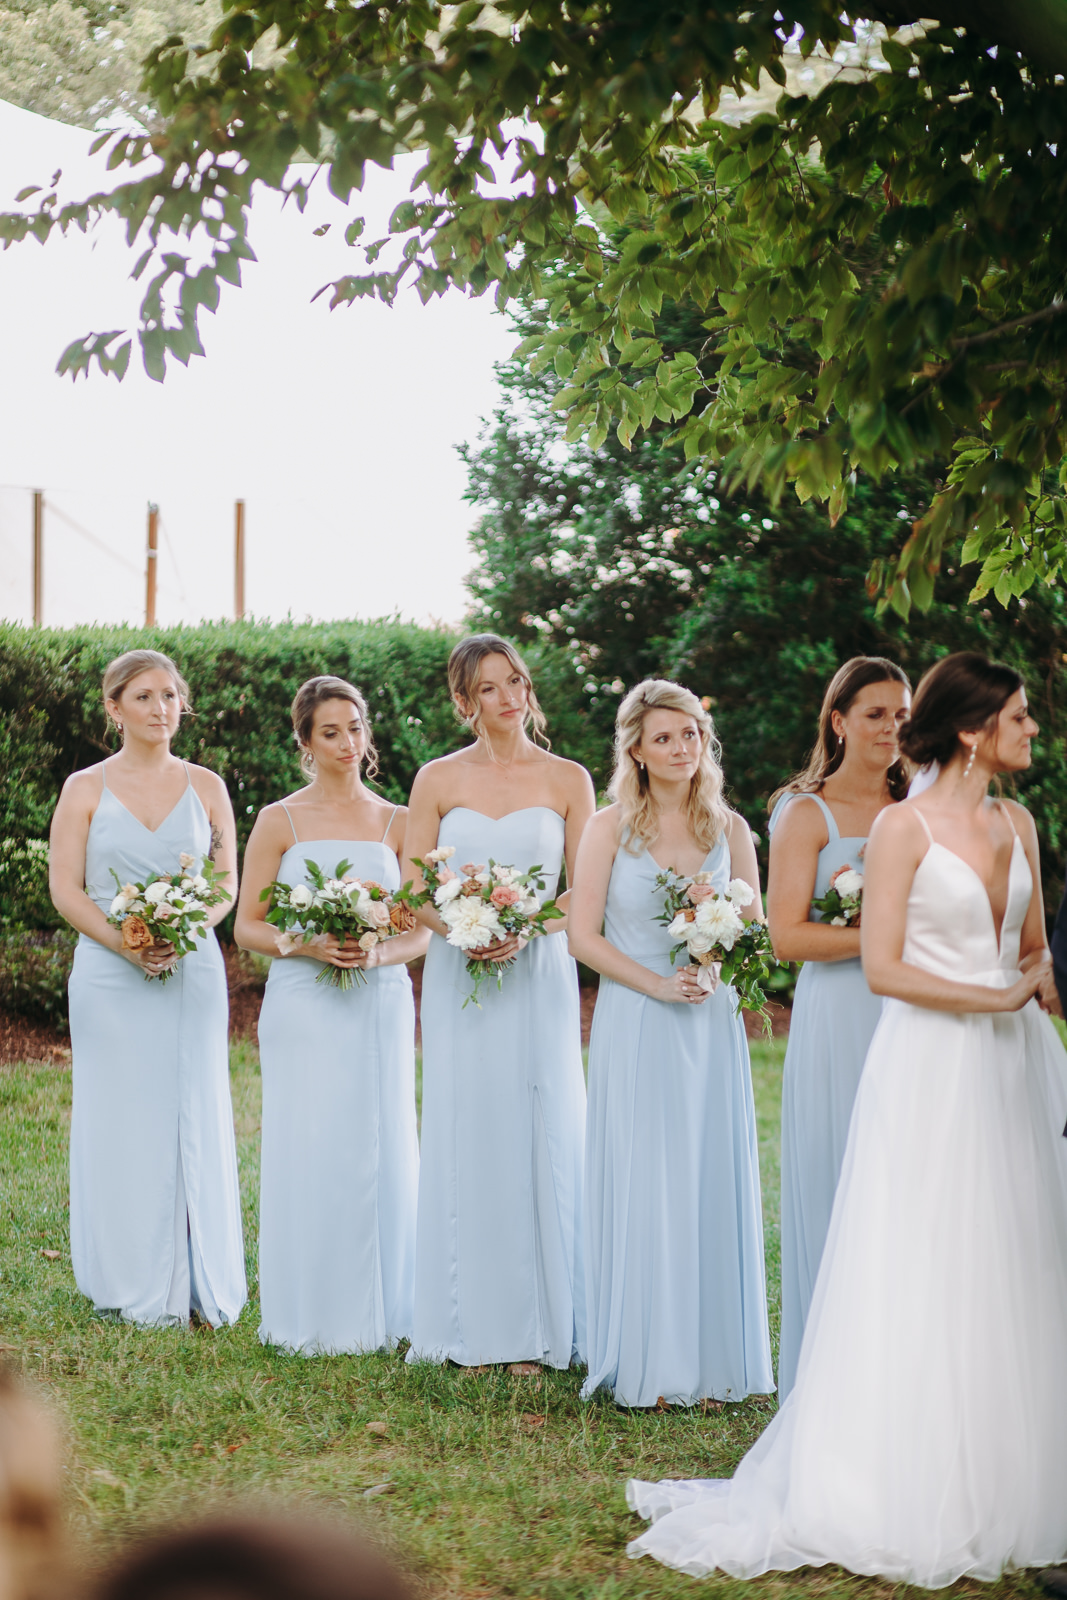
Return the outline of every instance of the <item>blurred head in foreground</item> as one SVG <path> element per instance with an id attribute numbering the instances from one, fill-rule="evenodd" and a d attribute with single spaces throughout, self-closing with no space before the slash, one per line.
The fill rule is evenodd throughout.
<path id="1" fill-rule="evenodd" d="M 93 1600 L 413 1600 L 412 1590 L 394 1568 L 372 1547 L 335 1523 L 309 1518 L 245 1514 L 218 1518 L 155 1535 L 125 1550 L 102 1577 L 93 1594 Z"/>
<path id="2" fill-rule="evenodd" d="M 55 1591 L 62 1541 L 61 1516 L 61 1453 L 58 1432 L 46 1410 L 24 1390 L 10 1372 L 0 1367 L 0 1600 L 34 1600 Z"/>

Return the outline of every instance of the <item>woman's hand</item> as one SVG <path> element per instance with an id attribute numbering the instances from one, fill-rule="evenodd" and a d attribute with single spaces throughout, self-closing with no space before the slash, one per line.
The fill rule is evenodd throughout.
<path id="1" fill-rule="evenodd" d="M 497 942 L 489 946 L 471 950 L 466 953 L 468 957 L 475 960 L 499 963 L 510 961 L 530 942 L 525 936 L 512 935 L 501 942 Z"/>
<path id="2" fill-rule="evenodd" d="M 366 954 L 355 940 L 347 938 L 339 941 L 334 934 L 318 934 L 306 942 L 301 942 L 291 951 L 290 955 L 303 955 L 317 961 L 345 969 L 366 965 Z"/>
<path id="3" fill-rule="evenodd" d="M 1051 971 L 1051 962 L 1043 961 L 1032 966 L 1011 986 L 998 992 L 1002 1003 L 994 1009 L 1004 1012 L 1014 1012 L 1020 1010 L 1037 993 L 1046 977 Z"/>
<path id="4" fill-rule="evenodd" d="M 163 972 L 172 969 L 177 963 L 178 955 L 174 946 L 169 941 L 156 941 L 151 944 L 138 950 L 132 950 L 120 944 L 119 953 L 150 976 L 157 976 Z"/>
<path id="5" fill-rule="evenodd" d="M 708 997 L 709 991 L 701 987 L 699 981 L 699 969 L 695 966 L 687 966 L 662 979 L 660 992 L 654 998 L 671 1003 L 702 1004 Z"/>

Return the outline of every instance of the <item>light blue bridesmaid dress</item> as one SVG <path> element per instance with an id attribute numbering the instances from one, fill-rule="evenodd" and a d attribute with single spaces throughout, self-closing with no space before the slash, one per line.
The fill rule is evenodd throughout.
<path id="1" fill-rule="evenodd" d="M 767 1312 L 757 1139 L 747 1040 L 733 989 L 722 985 L 699 1006 L 657 1001 L 602 976 L 594 1017 L 589 1056 L 589 1122 L 586 1169 L 586 1236 L 589 1375 L 581 1394 L 588 1399 L 601 1387 L 611 1390 L 617 1405 L 654 1407 L 659 1399 L 688 1406 L 706 1398 L 735 1401 L 774 1389 Z M 676 941 L 652 918 L 664 908 L 654 880 L 661 869 L 645 850 L 634 856 L 620 846 L 613 865 L 606 903 L 605 935 L 618 949 L 662 976 L 674 971 L 668 954 Z M 723 837 L 703 863 L 719 891 L 731 880 L 730 847 Z"/>
<path id="2" fill-rule="evenodd" d="M 324 964 L 302 956 L 272 962 L 258 1027 L 263 1088 L 259 1264 L 260 1340 L 307 1356 L 377 1350 L 412 1334 L 415 1222 L 419 1162 L 415 1100 L 414 1003 L 406 966 L 374 967 L 348 992 L 315 981 Z M 279 881 L 304 883 L 308 858 L 330 875 L 347 858 L 354 876 L 368 878 L 391 890 L 400 886 L 398 861 L 383 842 L 328 839 L 294 842 L 281 859 Z"/>
<path id="3" fill-rule="evenodd" d="M 492 978 L 481 985 L 481 1008 L 462 1004 L 472 988 L 463 953 L 435 934 L 426 958 L 421 1003 L 423 1050 L 422 1161 L 419 1191 L 414 1336 L 408 1359 L 474 1365 L 532 1360 L 562 1369 L 585 1356 L 580 1231 L 585 1104 L 577 972 L 563 933 L 532 940 L 504 975 L 500 991 Z M 554 893 L 563 856 L 565 823 L 548 807 L 533 805 L 494 820 L 464 806 L 451 809 L 442 820 L 437 845 L 456 847 L 455 864 L 496 862 L 522 869 L 543 865 L 547 898 Z"/>
<path id="4" fill-rule="evenodd" d="M 778 1375 L 780 1403 L 793 1388 L 804 1328 L 826 1237 L 860 1075 L 883 1004 L 868 988 L 859 957 L 834 961 L 804 962 L 796 986 L 783 1077 L 781 1152 L 781 1324 Z M 775 807 L 768 827 L 772 834 L 788 804 L 803 799 L 820 806 L 830 835 L 818 858 L 814 897 L 819 899 L 829 890 L 831 877 L 842 865 L 862 869 L 863 837 L 841 837 L 829 806 L 819 795 L 785 795 Z"/>
<path id="5" fill-rule="evenodd" d="M 246 1297 L 238 1176 L 228 1070 L 228 999 L 224 962 L 213 931 L 177 964 L 168 981 L 148 980 L 135 965 L 83 934 L 78 942 L 69 987 L 73 1080 L 70 1223 L 73 1270 L 79 1287 L 99 1309 L 142 1324 L 186 1323 L 193 1308 L 214 1326 L 236 1321 Z M 101 798 L 90 824 L 86 853 L 85 892 L 106 915 L 116 890 L 110 867 L 123 883 L 178 870 L 180 852 L 203 856 L 210 848 L 210 821 L 191 783 L 158 830 L 147 829 L 109 790 L 104 766 Z"/>

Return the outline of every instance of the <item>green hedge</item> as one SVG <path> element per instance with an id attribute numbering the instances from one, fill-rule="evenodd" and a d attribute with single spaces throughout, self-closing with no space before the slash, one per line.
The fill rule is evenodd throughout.
<path id="1" fill-rule="evenodd" d="M 242 849 L 259 809 L 302 783 L 288 707 L 300 683 L 315 674 L 334 673 L 360 686 L 369 701 L 381 766 L 378 786 L 387 799 L 405 801 L 418 766 L 461 745 L 465 736 L 454 715 L 446 690 L 445 662 L 458 634 L 391 621 L 315 625 L 238 623 L 149 630 L 86 627 L 62 631 L 0 625 L 0 927 L 45 928 L 59 925 L 44 888 L 43 861 L 30 842 L 44 838 L 60 787 L 68 773 L 94 763 L 118 745 L 106 729 L 99 688 L 106 663 L 135 646 L 157 648 L 173 657 L 190 684 L 195 713 L 184 720 L 174 751 L 219 773 L 230 789 Z M 614 708 L 584 705 L 572 664 L 563 651 L 527 649 L 556 750 L 588 765 L 602 784 L 610 758 L 609 732 Z"/>

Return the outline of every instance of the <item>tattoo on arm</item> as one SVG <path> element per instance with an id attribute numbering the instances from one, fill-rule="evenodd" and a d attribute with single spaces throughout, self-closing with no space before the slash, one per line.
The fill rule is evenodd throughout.
<path id="1" fill-rule="evenodd" d="M 209 854 L 209 858 L 213 861 L 215 861 L 223 843 L 223 834 L 221 829 L 215 824 L 211 824 L 211 842 Z"/>

